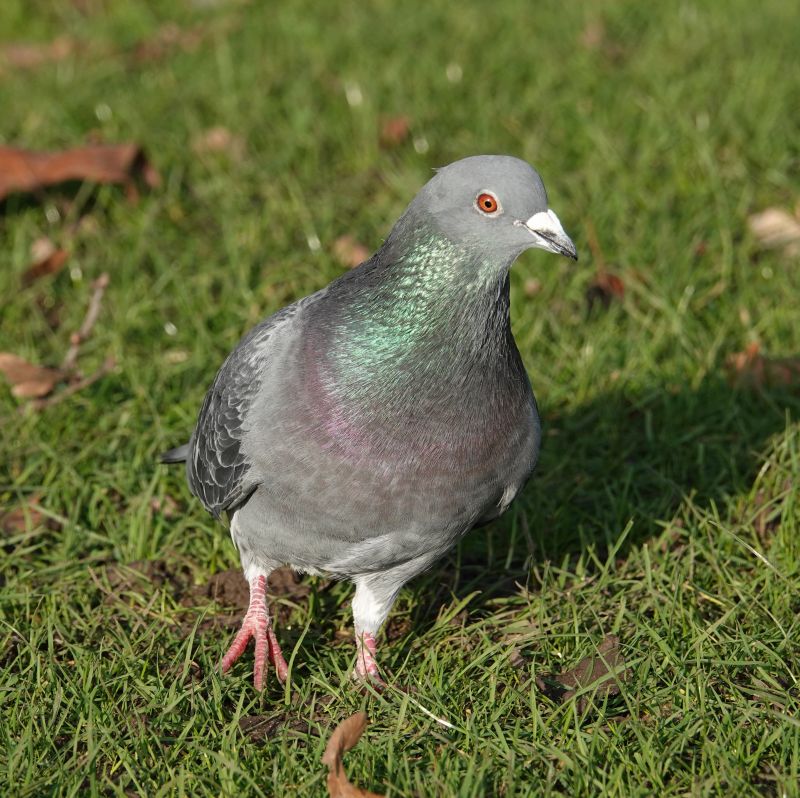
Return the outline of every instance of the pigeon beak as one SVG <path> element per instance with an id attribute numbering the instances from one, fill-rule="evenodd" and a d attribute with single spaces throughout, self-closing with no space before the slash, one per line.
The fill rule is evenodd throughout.
<path id="1" fill-rule="evenodd" d="M 575 245 L 565 232 L 557 216 L 553 211 L 548 209 L 547 211 L 538 212 L 525 221 L 518 223 L 528 229 L 535 239 L 534 246 L 554 253 L 563 255 L 577 261 L 578 257 Z"/>

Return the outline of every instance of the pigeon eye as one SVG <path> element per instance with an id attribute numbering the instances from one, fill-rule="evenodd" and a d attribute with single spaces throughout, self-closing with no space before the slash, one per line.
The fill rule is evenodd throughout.
<path id="1" fill-rule="evenodd" d="M 479 210 L 486 214 L 491 215 L 497 213 L 500 207 L 498 200 L 494 195 L 488 192 L 481 192 L 476 199 L 476 205 Z"/>

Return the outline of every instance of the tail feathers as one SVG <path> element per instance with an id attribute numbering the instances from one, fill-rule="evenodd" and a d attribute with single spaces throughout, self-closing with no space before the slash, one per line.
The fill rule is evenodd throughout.
<path id="1" fill-rule="evenodd" d="M 169 450 L 160 455 L 160 462 L 166 464 L 173 464 L 186 461 L 189 451 L 189 445 L 188 443 Z"/>

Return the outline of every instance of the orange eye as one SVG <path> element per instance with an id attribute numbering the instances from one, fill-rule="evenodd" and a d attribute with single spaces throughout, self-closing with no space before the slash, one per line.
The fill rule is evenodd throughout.
<path id="1" fill-rule="evenodd" d="M 478 195 L 476 202 L 477 207 L 483 212 L 487 214 L 493 214 L 497 212 L 499 208 L 499 205 L 496 197 L 489 193 L 485 192 Z"/>

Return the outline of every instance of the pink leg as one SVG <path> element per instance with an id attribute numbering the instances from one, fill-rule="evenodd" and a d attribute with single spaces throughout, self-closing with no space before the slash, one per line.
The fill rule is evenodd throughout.
<path id="1" fill-rule="evenodd" d="M 241 627 L 229 649 L 223 658 L 221 665 L 223 673 L 228 671 L 233 663 L 238 659 L 245 650 L 250 637 L 255 637 L 254 687 L 258 690 L 263 688 L 268 659 L 274 664 L 278 678 L 282 683 L 288 675 L 288 667 L 283 656 L 269 618 L 266 600 L 266 576 L 260 575 L 250 580 L 250 591 L 249 606 Z"/>
<path id="2" fill-rule="evenodd" d="M 377 647 L 374 635 L 368 632 L 357 633 L 356 634 L 357 657 L 355 673 L 356 678 L 363 681 L 368 681 L 379 687 L 385 687 L 385 683 L 380 675 L 376 660 L 376 651 Z"/>

